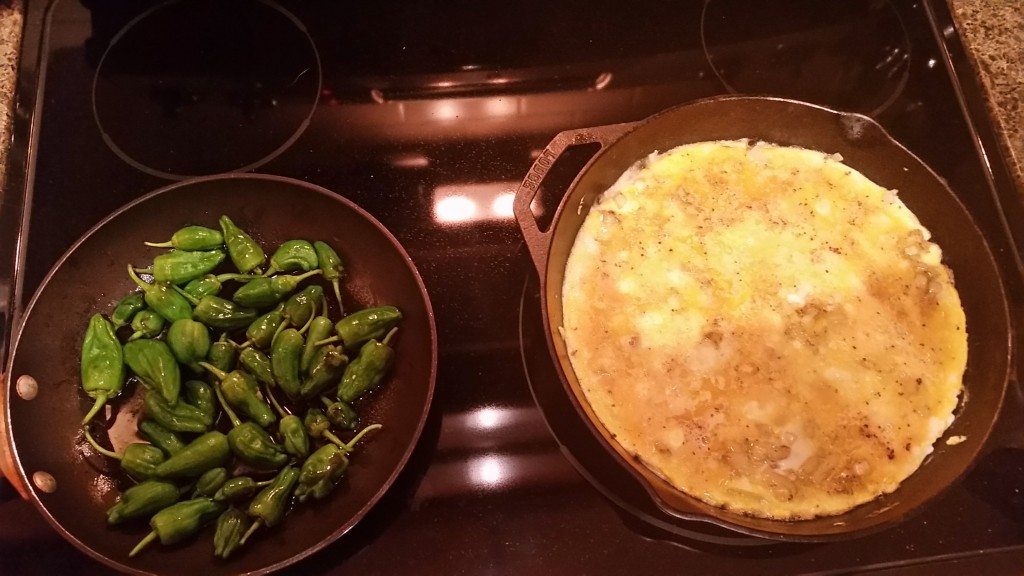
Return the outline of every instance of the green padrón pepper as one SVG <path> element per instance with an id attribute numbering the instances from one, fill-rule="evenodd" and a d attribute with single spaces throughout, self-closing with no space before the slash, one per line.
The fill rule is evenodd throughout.
<path id="1" fill-rule="evenodd" d="M 257 311 L 251 308 L 246 308 L 226 299 L 215 296 L 206 296 L 199 300 L 192 317 L 212 328 L 229 331 L 244 328 L 253 322 L 257 316 Z"/>
<path id="2" fill-rule="evenodd" d="M 244 274 L 257 269 L 265 262 L 266 256 L 259 244 L 247 233 L 236 225 L 228 216 L 222 215 L 219 220 L 225 244 L 232 261 L 240 273 Z"/>
<path id="3" fill-rule="evenodd" d="M 150 284 L 142 280 L 129 264 L 128 273 L 131 278 L 143 291 L 145 303 L 153 310 L 171 322 L 185 318 L 192 318 L 192 307 L 189 300 L 175 290 L 173 285 L 163 282 L 157 282 Z"/>
<path id="4" fill-rule="evenodd" d="M 221 247 L 224 243 L 223 235 L 220 231 L 201 226 L 187 226 L 174 233 L 169 241 L 159 243 L 145 242 L 147 246 L 163 248 L 173 248 L 179 250 L 193 251 L 210 250 Z"/>
<path id="5" fill-rule="evenodd" d="M 379 340 L 402 321 L 402 313 L 395 306 L 382 306 L 362 310 L 344 317 L 335 324 L 335 330 L 345 349 L 350 350 L 356 349 L 371 339 Z"/>
<path id="6" fill-rule="evenodd" d="M 152 266 L 152 275 L 156 281 L 179 285 L 189 282 L 195 279 L 200 278 L 214 270 L 225 258 L 225 253 L 219 250 L 201 251 L 193 251 L 175 250 L 155 257 Z"/>
<path id="7" fill-rule="evenodd" d="M 183 319 L 174 322 L 168 330 L 166 341 L 176 360 L 197 372 L 202 370 L 198 362 L 205 360 L 209 351 L 211 344 L 209 332 L 205 324 L 189 319 Z"/>
<path id="8" fill-rule="evenodd" d="M 312 244 L 304 240 L 290 240 L 283 243 L 270 258 L 270 266 L 264 275 L 269 276 L 275 273 L 296 271 L 307 272 L 317 268 L 318 264 L 317 254 Z"/>
<path id="9" fill-rule="evenodd" d="M 320 341 L 328 338 L 333 330 L 333 324 L 328 316 L 322 315 L 312 319 L 306 336 L 306 340 L 300 361 L 300 370 L 303 375 L 307 375 L 313 362 L 313 356 L 321 348 L 316 344 Z"/>
<path id="10" fill-rule="evenodd" d="M 305 428 L 303 421 L 297 415 L 286 415 L 281 418 L 278 427 L 278 431 L 282 440 L 284 451 L 300 460 L 309 455 L 310 451 L 310 440 Z"/>
<path id="11" fill-rule="evenodd" d="M 133 443 L 126 446 L 123 453 L 119 454 L 101 446 L 95 441 L 87 428 L 83 428 L 83 432 L 87 441 L 96 451 L 105 456 L 114 459 L 119 460 L 121 469 L 137 480 L 145 480 L 155 476 L 157 468 L 166 461 L 163 451 L 153 445 L 142 443 Z"/>
<path id="12" fill-rule="evenodd" d="M 288 456 L 266 431 L 254 422 L 245 422 L 232 428 L 228 434 L 229 443 L 233 454 L 241 461 L 255 468 L 262 470 L 276 470 L 288 462 Z"/>
<path id="13" fill-rule="evenodd" d="M 145 419 L 138 422 L 138 429 L 141 435 L 153 445 L 161 449 L 167 456 L 171 456 L 181 451 L 186 445 L 184 441 L 173 431 L 163 426 L 154 420 Z"/>
<path id="14" fill-rule="evenodd" d="M 142 292 L 132 292 L 120 300 L 111 314 L 110 319 L 115 329 L 129 324 L 136 313 L 144 309 L 145 305 L 144 297 Z"/>
<path id="15" fill-rule="evenodd" d="M 311 276 L 320 274 L 320 270 L 313 270 L 299 275 L 280 275 L 252 280 L 240 287 L 232 296 L 232 300 L 239 305 L 252 308 L 265 308 L 279 303 L 295 290 L 301 281 Z"/>
<path id="16" fill-rule="evenodd" d="M 241 509 L 230 507 L 217 518 L 214 539 L 214 555 L 225 560 L 242 546 L 242 538 L 251 525 L 252 520 Z"/>
<path id="17" fill-rule="evenodd" d="M 252 375 L 240 370 L 225 373 L 206 363 L 200 363 L 220 380 L 219 389 L 229 406 L 239 411 L 248 418 L 263 427 L 267 427 L 278 419 L 272 408 L 260 397 L 258 383 Z"/>
<path id="18" fill-rule="evenodd" d="M 217 277 L 211 274 L 208 274 L 200 278 L 195 279 L 187 283 L 183 290 L 187 294 L 193 298 L 199 300 L 206 296 L 216 296 L 222 288 L 222 283 Z"/>
<path id="19" fill-rule="evenodd" d="M 222 407 L 234 426 L 227 435 L 230 448 L 233 454 L 241 461 L 257 469 L 270 470 L 277 470 L 286 463 L 288 458 L 284 451 L 265 430 L 254 422 L 248 422 L 242 423 L 222 395 L 218 395 Z"/>
<path id="20" fill-rule="evenodd" d="M 347 430 L 353 430 L 358 426 L 359 420 L 358 413 L 348 404 L 342 401 L 330 402 L 326 400 L 326 415 L 331 424 L 340 428 Z"/>
<path id="21" fill-rule="evenodd" d="M 213 425 L 213 417 L 197 407 L 187 402 L 180 401 L 174 406 L 168 405 L 159 394 L 151 391 L 145 391 L 143 402 L 144 412 L 147 417 L 167 429 L 174 432 L 201 433 L 208 431 Z"/>
<path id="22" fill-rule="evenodd" d="M 154 311 L 149 309 L 144 309 L 136 314 L 131 323 L 131 327 L 134 332 L 127 340 L 132 341 L 142 338 L 156 338 L 162 331 L 166 323 L 165 319 Z"/>
<path id="23" fill-rule="evenodd" d="M 216 418 L 216 405 L 217 403 L 213 388 L 208 384 L 202 381 L 196 380 L 189 380 L 184 385 L 184 397 L 188 404 L 195 407 L 203 417 L 204 421 L 208 421 L 212 425 Z"/>
<path id="24" fill-rule="evenodd" d="M 261 383 L 273 386 L 277 385 L 273 376 L 271 359 L 267 355 L 260 351 L 253 348 L 245 348 L 239 355 L 239 362 L 244 369 L 254 376 Z"/>
<path id="25" fill-rule="evenodd" d="M 145 387 L 149 390 L 159 394 L 168 405 L 173 406 L 177 403 L 180 391 L 181 381 L 180 370 L 172 352 L 165 342 L 157 340 L 144 339 L 126 343 L 124 347 L 124 358 L 127 365 L 138 377 Z"/>
<path id="26" fill-rule="evenodd" d="M 299 376 L 301 356 L 305 341 L 299 331 L 293 328 L 288 328 L 279 333 L 272 343 L 271 357 L 272 372 L 277 385 L 291 398 L 297 398 L 300 392 L 302 383 Z"/>
<path id="27" fill-rule="evenodd" d="M 284 321 L 283 310 L 283 305 L 279 305 L 278 307 L 262 315 L 250 324 L 246 330 L 247 341 L 240 346 L 244 348 L 251 346 L 258 348 L 267 348 L 271 343 L 274 336 Z"/>
<path id="28" fill-rule="evenodd" d="M 286 466 L 278 474 L 272 483 L 261 490 L 252 500 L 247 510 L 247 514 L 256 520 L 243 537 L 241 542 L 243 545 L 259 526 L 273 527 L 280 523 L 287 512 L 290 498 L 299 478 L 299 470 L 290 466 Z"/>
<path id="29" fill-rule="evenodd" d="M 363 345 L 356 359 L 347 366 L 337 391 L 337 398 L 345 402 L 351 403 L 378 385 L 381 381 L 392 363 L 395 354 L 389 343 L 397 328 L 393 328 L 382 341 L 372 340 Z"/>
<path id="30" fill-rule="evenodd" d="M 342 476 L 349 463 L 346 453 L 332 442 L 321 447 L 306 459 L 302 466 L 295 491 L 295 495 L 299 502 L 303 502 L 311 496 L 317 499 L 323 499 L 333 488 L 338 479 Z"/>
<path id="31" fill-rule="evenodd" d="M 339 307 L 339 312 L 344 315 L 344 307 L 340 292 L 340 279 L 344 271 L 344 266 L 340 257 L 334 249 L 329 245 L 322 241 L 318 241 L 313 243 L 318 259 L 318 267 L 322 270 L 323 278 L 331 282 Z"/>
<path id="32" fill-rule="evenodd" d="M 155 476 L 162 478 L 192 478 L 200 476 L 210 469 L 223 466 L 230 460 L 231 451 L 226 436 L 218 431 L 211 431 L 195 439 L 182 450 L 156 467 Z"/>
<path id="33" fill-rule="evenodd" d="M 217 467 L 207 471 L 200 476 L 196 482 L 192 497 L 194 498 L 199 497 L 213 498 L 214 496 L 229 479 L 230 475 L 225 467 Z"/>
<path id="34" fill-rule="evenodd" d="M 300 397 L 307 400 L 315 397 L 328 388 L 337 384 L 342 376 L 348 363 L 348 359 L 340 347 L 331 345 L 324 345 L 314 355 L 307 378 L 303 381 L 300 391 Z"/>
<path id="35" fill-rule="evenodd" d="M 326 316 L 323 287 L 313 284 L 306 287 L 289 297 L 284 306 L 284 316 L 290 325 L 295 326 L 301 326 L 307 323 L 314 314 L 317 309 L 325 311 L 321 314 Z"/>
<path id="36" fill-rule="evenodd" d="M 228 372 L 234 369 L 238 358 L 238 352 L 237 347 L 232 341 L 228 340 L 226 333 L 222 333 L 221 337 L 215 342 L 211 344 L 207 359 L 210 364 L 223 371 Z"/>
<path id="37" fill-rule="evenodd" d="M 82 386 L 87 395 L 95 401 L 83 420 L 81 424 L 86 425 L 103 407 L 109 399 L 118 395 L 122 390 L 125 378 L 123 349 L 115 334 L 113 325 L 100 314 L 95 314 L 90 319 L 82 345 L 80 373 Z"/>
<path id="38" fill-rule="evenodd" d="M 107 510 L 107 522 L 113 525 L 126 521 L 149 516 L 177 502 L 181 493 L 175 484 L 162 480 L 150 479 L 127 489 L 113 506 Z"/>
<path id="39" fill-rule="evenodd" d="M 176 503 L 156 513 L 150 520 L 151 532 L 129 553 L 129 557 L 134 557 L 151 542 L 158 538 L 163 545 L 170 545 L 182 541 L 196 533 L 204 526 L 219 516 L 226 507 L 222 504 L 203 497 Z"/>
<path id="40" fill-rule="evenodd" d="M 270 484 L 273 480 L 258 482 L 247 476 L 238 476 L 230 479 L 218 490 L 214 497 L 214 500 L 224 502 L 235 502 L 248 499 L 254 495 L 257 489 Z"/>

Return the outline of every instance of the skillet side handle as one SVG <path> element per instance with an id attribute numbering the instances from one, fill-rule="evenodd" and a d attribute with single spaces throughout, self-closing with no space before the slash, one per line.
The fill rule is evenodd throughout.
<path id="1" fill-rule="evenodd" d="M 27 500 L 29 496 L 28 488 L 20 481 L 13 458 L 7 419 L 6 420 L 8 391 L 6 374 L 0 373 L 0 472 L 19 494 L 22 498 Z M 0 482 L 5 481 L 0 477 Z"/>
<path id="2" fill-rule="evenodd" d="M 550 238 L 554 224 L 545 231 L 540 230 L 532 210 L 531 205 L 548 173 L 562 154 L 570 147 L 583 144 L 596 143 L 600 144 L 602 149 L 616 140 L 629 129 L 638 123 L 627 123 L 564 131 L 556 135 L 535 161 L 517 190 L 514 198 L 513 211 L 532 259 L 539 274 L 543 277 L 545 273 L 550 249 Z"/>

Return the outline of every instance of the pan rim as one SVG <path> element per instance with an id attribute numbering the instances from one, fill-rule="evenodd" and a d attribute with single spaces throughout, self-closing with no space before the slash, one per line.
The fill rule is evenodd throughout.
<path id="1" fill-rule="evenodd" d="M 730 94 L 692 100 L 667 108 L 634 123 L 602 144 L 601 148 L 581 169 L 564 193 L 548 228 L 545 246 L 546 264 L 543 270 L 536 267 L 541 281 L 541 305 L 549 356 L 555 366 L 561 386 L 569 397 L 578 417 L 603 448 L 636 479 L 661 511 L 680 520 L 711 523 L 744 534 L 784 542 L 819 542 L 856 538 L 883 530 L 919 512 L 961 480 L 977 463 L 995 429 L 1004 404 L 1007 387 L 1013 372 L 1013 361 L 1016 340 L 1012 325 L 1004 277 L 987 239 L 978 226 L 973 215 L 953 191 L 948 182 L 919 157 L 897 140 L 875 119 L 860 113 L 839 111 L 822 105 L 782 97 Z M 565 210 L 569 209 L 571 196 L 584 176 L 603 157 L 638 130 L 684 108 L 693 108 L 729 101 L 772 102 L 826 113 L 838 119 L 852 119 L 865 123 L 882 136 L 887 147 L 891 147 L 919 166 L 954 201 L 957 208 L 966 216 L 972 231 L 980 240 L 980 253 L 995 274 L 1000 310 L 998 316 L 1007 327 L 1006 354 L 999 356 L 1006 366 L 998 375 L 1001 381 L 993 415 L 973 455 L 956 477 L 938 490 L 927 500 L 915 506 L 903 509 L 889 520 L 853 530 L 821 534 L 785 533 L 744 526 L 719 515 L 738 514 L 722 507 L 718 513 L 708 513 L 695 509 L 683 511 L 668 503 L 640 468 L 644 465 L 624 456 L 624 450 L 612 445 L 602 431 L 604 425 L 589 418 L 584 402 L 568 379 L 555 339 L 558 327 L 553 325 L 549 312 L 548 282 L 553 270 L 565 264 L 549 257 Z M 793 525 L 802 521 L 755 519 L 778 525 Z M 662 482 L 679 493 L 704 505 L 702 501 L 674 487 L 661 478 Z M 600 132 L 605 126 L 578 129 Z M 656 471 L 650 470 L 651 475 L 660 476 Z"/>
<path id="2" fill-rule="evenodd" d="M 436 385 L 438 346 L 435 316 L 430 298 L 418 269 L 406 250 L 390 231 L 370 213 L 347 198 L 319 185 L 294 178 L 270 174 L 252 173 L 223 173 L 173 182 L 145 194 L 117 208 L 84 233 L 61 255 L 41 281 L 15 327 L 5 371 L 9 379 L 19 347 L 23 330 L 45 288 L 49 285 L 52 278 L 79 246 L 115 218 L 144 202 L 183 187 L 219 180 L 259 180 L 303 188 L 345 205 L 376 228 L 391 244 L 404 261 L 414 279 L 423 303 L 431 334 L 431 356 L 426 399 L 411 440 L 390 475 L 361 509 L 332 533 L 301 552 L 276 563 L 245 573 L 252 575 L 268 574 L 299 562 L 336 541 L 362 520 L 392 486 L 407 464 L 421 437 L 432 406 Z M 66 529 L 51 514 L 38 495 L 38 489 L 27 475 L 22 463 L 10 429 L 11 417 L 11 386 L 7 386 L 3 418 L 8 428 L 5 441 L 19 479 L 27 489 L 30 501 L 56 532 L 88 556 L 123 573 L 149 576 L 157 574 L 127 565 L 94 550 Z"/>

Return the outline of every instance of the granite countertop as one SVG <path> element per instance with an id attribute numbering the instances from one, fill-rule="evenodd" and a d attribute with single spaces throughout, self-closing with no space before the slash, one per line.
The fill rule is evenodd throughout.
<path id="1" fill-rule="evenodd" d="M 1024 199 L 1024 11 L 1019 0 L 949 0 L 959 32 L 986 94 L 991 116 L 999 132 L 1001 145 L 1022 197 Z M 0 0 L 0 180 L 6 173 L 6 161 L 11 130 L 12 105 L 15 86 L 22 27 L 22 0 Z"/>
<path id="2" fill-rule="evenodd" d="M 1019 0 L 950 0 L 954 18 L 975 70 L 978 74 L 987 97 L 990 113 L 1000 133 L 1000 143 L 1017 183 L 1018 189 L 1024 198 L 1024 7 Z"/>

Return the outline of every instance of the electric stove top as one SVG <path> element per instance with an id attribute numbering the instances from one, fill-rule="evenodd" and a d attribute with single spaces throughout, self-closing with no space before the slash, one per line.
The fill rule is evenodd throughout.
<path id="1" fill-rule="evenodd" d="M 536 280 L 511 213 L 512 192 L 546 144 L 560 130 L 638 120 L 670 106 L 713 95 L 735 93 L 783 96 L 870 115 L 950 183 L 979 224 L 996 254 L 1017 319 L 1024 294 L 1019 256 L 1024 216 L 944 2 L 774 0 L 599 3 L 581 1 L 498 3 L 223 0 L 59 0 L 48 4 L 28 1 L 10 173 L 0 208 L 0 358 L 4 357 L 19 315 L 51 266 L 78 237 L 115 208 L 173 180 L 237 170 L 296 177 L 326 187 L 364 207 L 395 234 L 422 273 L 436 312 L 440 354 L 436 397 L 428 427 L 404 474 L 378 505 L 351 533 L 288 571 L 299 574 L 414 574 L 821 573 L 889 569 L 925 574 L 1002 569 L 1024 557 L 1024 399 L 1015 379 L 987 453 L 965 479 L 915 517 L 879 534 L 848 542 L 789 546 L 729 537 L 716 543 L 664 533 L 623 511 L 576 472 L 549 431 L 526 383 L 545 351 L 521 350 L 520 333 L 536 315 Z M 15 574 L 101 573 L 106 570 L 63 541 L 28 504 L 6 487 L 0 490 L 0 572 Z"/>

